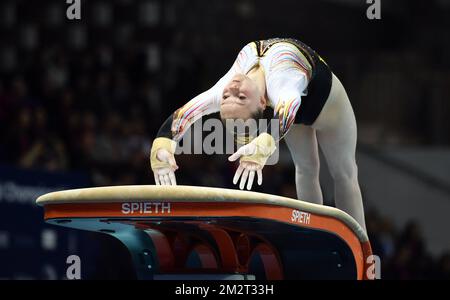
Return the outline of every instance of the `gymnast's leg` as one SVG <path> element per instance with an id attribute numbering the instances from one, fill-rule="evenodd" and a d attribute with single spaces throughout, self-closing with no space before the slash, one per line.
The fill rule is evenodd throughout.
<path id="1" fill-rule="evenodd" d="M 295 167 L 295 176 L 297 195 L 298 199 L 318 204 L 323 204 L 323 199 L 319 181 L 319 171 L 320 167 L 316 134 L 314 128 L 300 124 L 293 124 L 290 129 L 285 138 L 286 143 L 290 151 Z"/>
<path id="2" fill-rule="evenodd" d="M 329 97 L 317 119 L 311 126 L 316 129 L 317 138 L 328 164 L 330 172 L 334 180 L 335 198 L 336 207 L 346 212 L 350 215 L 366 230 L 362 197 L 358 181 L 358 168 L 355 160 L 355 156 L 357 137 L 357 125 L 352 107 L 346 92 L 342 84 L 337 77 L 333 74 L 332 86 Z"/>

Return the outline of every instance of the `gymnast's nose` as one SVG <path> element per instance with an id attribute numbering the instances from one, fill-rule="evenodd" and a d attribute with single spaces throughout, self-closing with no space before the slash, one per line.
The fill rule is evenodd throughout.
<path id="1" fill-rule="evenodd" d="M 238 93 L 239 91 L 239 89 L 241 85 L 241 81 L 239 80 L 235 80 L 233 79 L 229 87 L 232 93 Z"/>

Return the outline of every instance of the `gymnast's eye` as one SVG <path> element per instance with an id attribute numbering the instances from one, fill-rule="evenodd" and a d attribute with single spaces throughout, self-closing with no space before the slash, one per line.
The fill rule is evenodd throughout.
<path id="1" fill-rule="evenodd" d="M 225 99 L 229 97 L 229 95 L 224 94 L 223 97 L 223 99 Z"/>
<path id="2" fill-rule="evenodd" d="M 245 100 L 246 98 L 246 96 L 242 95 L 240 96 L 239 97 L 240 100 Z"/>

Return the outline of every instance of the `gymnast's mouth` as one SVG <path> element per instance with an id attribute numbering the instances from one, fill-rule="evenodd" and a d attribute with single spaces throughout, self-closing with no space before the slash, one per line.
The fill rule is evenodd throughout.
<path id="1" fill-rule="evenodd" d="M 222 100 L 221 105 L 221 106 L 234 104 L 238 105 L 242 105 L 240 106 L 244 105 L 244 102 L 243 101 L 229 100 Z"/>
<path id="2" fill-rule="evenodd" d="M 233 102 L 226 102 L 221 104 L 221 108 L 227 108 L 232 109 L 233 105 L 235 108 L 233 109 L 237 109 L 239 110 L 243 108 L 240 108 L 244 106 L 244 104 L 243 103 Z"/>

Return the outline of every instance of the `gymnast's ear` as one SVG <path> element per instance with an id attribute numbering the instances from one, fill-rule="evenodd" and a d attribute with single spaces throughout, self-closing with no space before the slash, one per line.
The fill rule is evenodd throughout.
<path id="1" fill-rule="evenodd" d="M 260 99 L 259 101 L 261 106 L 263 110 L 265 110 L 268 104 L 267 105 L 267 101 L 266 98 L 262 95 L 261 94 Z"/>

